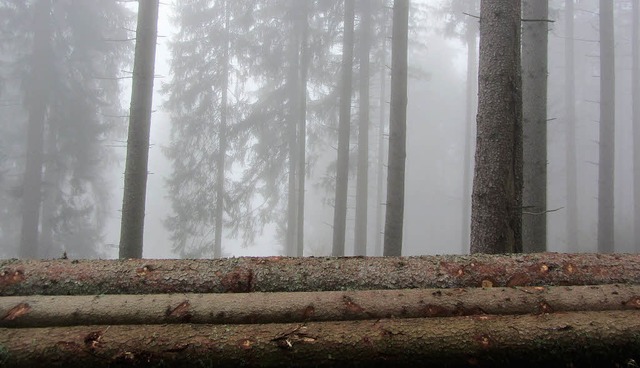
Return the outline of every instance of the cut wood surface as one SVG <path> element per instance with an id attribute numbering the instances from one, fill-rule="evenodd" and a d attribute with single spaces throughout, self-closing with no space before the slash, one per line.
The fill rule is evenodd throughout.
<path id="1" fill-rule="evenodd" d="M 0 295 L 79 295 L 256 292 L 371 290 L 424 288 L 448 288 L 494 286 L 590 285 L 624 283 L 640 284 L 640 255 L 602 254 L 568 254 L 543 253 L 523 255 L 478 255 L 373 258 L 360 257 L 340 258 L 239 258 L 215 260 L 53 260 L 45 261 L 11 260 L 0 261 Z"/>
<path id="2" fill-rule="evenodd" d="M 37 327 L 87 325 L 159 324 L 182 323 L 221 324 L 272 323 L 430 317 L 444 317 L 478 315 L 544 314 L 574 311 L 640 310 L 640 285 L 603 285 L 595 286 L 527 287 L 509 288 L 421 289 L 330 292 L 289 292 L 234 294 L 109 295 L 89 296 L 46 296 L 0 297 L 0 327 Z"/>
<path id="3" fill-rule="evenodd" d="M 184 324 L 128 326 L 94 326 L 11 329 L 0 328 L 0 363 L 12 367 L 54 367 L 160 366 L 185 367 L 223 366 L 391 366 L 515 366 L 519 364 L 526 366 L 623 366 L 640 360 L 640 311 L 610 311 L 606 312 L 575 312 L 539 315 L 454 317 L 335 322 L 312 322 L 305 324 L 221 325 Z"/>

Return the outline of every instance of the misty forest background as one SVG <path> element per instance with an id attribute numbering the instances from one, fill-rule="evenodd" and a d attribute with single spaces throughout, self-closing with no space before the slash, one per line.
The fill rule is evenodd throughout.
<path id="1" fill-rule="evenodd" d="M 190 0 L 160 3 L 144 235 L 144 254 L 146 258 L 293 255 L 319 256 L 332 254 L 341 87 L 346 0 L 304 1 L 278 0 L 216 1 Z M 0 0 L 0 259 L 22 256 L 21 239 L 31 239 L 34 257 L 111 258 L 117 257 L 136 27 L 137 1 L 96 1 Z M 477 99 L 478 18 L 480 1 L 469 0 L 411 1 L 409 23 L 407 141 L 403 255 L 468 253 Z M 547 191 L 547 250 L 567 252 L 597 252 L 601 102 L 600 9 L 598 0 L 550 0 L 548 19 Z M 391 63 L 392 0 L 357 0 L 354 11 L 348 186 L 346 205 L 345 254 L 381 255 L 384 228 Z M 634 229 L 634 162 L 634 136 L 632 114 L 632 34 L 637 42 L 638 0 L 617 0 L 613 2 L 615 94 L 615 151 L 610 168 L 614 195 L 613 230 L 616 252 L 640 252 Z M 42 186 L 36 189 L 27 173 L 27 144 L 40 147 Z M 21 234 L 25 220 L 36 224 L 34 232 Z M 33 122 L 39 115 L 43 122 L 38 141 Z M 575 86 L 572 102 L 567 91 L 568 84 Z M 567 66 L 570 49 L 573 53 L 573 69 Z M 354 244 L 366 245 L 366 249 L 354 249 Z"/>

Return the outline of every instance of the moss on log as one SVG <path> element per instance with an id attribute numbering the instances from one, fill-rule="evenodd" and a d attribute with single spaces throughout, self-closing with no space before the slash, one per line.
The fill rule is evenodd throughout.
<path id="1" fill-rule="evenodd" d="M 362 257 L 342 258 L 240 258 L 216 260 L 99 260 L 92 261 L 60 260 L 39 261 L 19 260 L 0 261 L 0 295 L 78 295 L 123 294 L 208 293 L 244 292 L 321 291 L 433 288 L 536 286 L 549 285 L 581 285 L 627 283 L 640 284 L 640 255 L 556 254 L 493 255 L 369 258 Z"/>
<path id="2" fill-rule="evenodd" d="M 597 286 L 528 287 L 508 288 L 415 289 L 330 292 L 295 292 L 224 294 L 111 295 L 89 296 L 46 296 L 0 297 L 0 327 L 35 327 L 89 325 L 130 325 L 179 323 L 228 324 L 272 323 L 402 318 L 441 317 L 483 315 L 547 314 L 574 311 L 640 310 L 640 285 L 603 285 Z"/>

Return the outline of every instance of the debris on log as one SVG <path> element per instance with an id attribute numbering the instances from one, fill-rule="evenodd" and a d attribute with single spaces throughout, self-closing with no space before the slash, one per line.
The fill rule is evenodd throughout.
<path id="1" fill-rule="evenodd" d="M 640 310 L 640 285 L 597 285 L 593 286 L 566 286 L 542 287 L 430 289 L 381 290 L 332 292 L 294 292 L 227 294 L 183 294 L 129 295 L 0 297 L 0 327 L 36 327 L 90 325 L 137 325 L 186 323 L 213 324 L 286 323 L 296 322 L 407 318 L 495 315 L 543 314 L 577 311 Z"/>
<path id="2" fill-rule="evenodd" d="M 15 260 L 0 261 L 0 296 L 132 294 L 281 292 L 363 290 L 388 290 L 422 288 L 443 288 L 586 285 L 626 283 L 640 284 L 640 255 L 602 254 L 568 254 L 543 253 L 537 254 L 492 256 L 485 255 L 404 257 L 372 258 L 361 257 L 339 258 L 239 258 L 215 260 L 134 260 L 104 261 L 53 260 L 45 261 Z"/>
<path id="3" fill-rule="evenodd" d="M 486 316 L 374 320 L 370 321 L 314 322 L 302 324 L 227 325 L 203 325 L 193 324 L 59 327 L 27 329 L 0 329 L 0 362 L 10 367 L 61 367 L 156 366 L 188 367 L 199 366 L 367 366 L 371 365 L 404 366 L 518 366 L 623 366 L 640 361 L 640 311 L 609 311 L 604 312 L 577 312 L 516 316 Z"/>

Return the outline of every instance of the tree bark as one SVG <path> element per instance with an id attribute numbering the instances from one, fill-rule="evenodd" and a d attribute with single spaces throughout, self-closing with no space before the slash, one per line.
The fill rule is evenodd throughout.
<path id="1" fill-rule="evenodd" d="M 588 285 L 626 283 L 640 283 L 640 255 L 554 254 L 555 253 L 495 256 L 487 255 L 384 258 L 257 258 L 243 258 L 212 260 L 150 260 L 92 261 L 60 260 L 40 261 L 18 260 L 0 261 L 0 296 L 31 295 L 72 295 L 196 293 L 317 291 L 476 287 L 491 285 L 497 287 L 555 285 Z"/>
<path id="2" fill-rule="evenodd" d="M 370 90 L 370 56 L 371 42 L 370 38 L 371 30 L 371 0 L 360 0 L 360 9 L 361 7 L 359 58 L 360 62 L 359 83 L 359 113 L 358 136 L 358 152 L 356 194 L 355 232 L 354 247 L 354 255 L 359 256 L 364 256 L 367 254 L 368 216 L 368 188 L 369 158 Z"/>
<path id="3" fill-rule="evenodd" d="M 346 222 L 348 191 L 348 179 L 350 139 L 351 111 L 352 80 L 354 33 L 354 4 L 355 0 L 345 0 L 344 29 L 341 81 L 340 106 L 338 133 L 338 149 L 337 160 L 336 189 L 334 207 L 333 241 L 332 256 L 343 256 L 345 251 Z"/>
<path id="4" fill-rule="evenodd" d="M 613 2 L 605 0 L 600 0 L 600 27 L 600 97 L 599 148 L 598 225 L 598 253 L 611 253 L 615 251 L 614 226 L 614 198 L 615 132 L 615 56 L 613 10 Z"/>
<path id="5" fill-rule="evenodd" d="M 37 258 L 39 249 L 38 242 L 42 196 L 42 186 L 45 122 L 47 113 L 48 99 L 51 89 L 51 78 L 48 71 L 51 66 L 47 64 L 52 60 L 51 30 L 52 26 L 50 17 L 51 5 L 51 0 L 39 0 L 33 5 L 34 9 L 33 25 L 34 29 L 32 54 L 30 62 L 30 72 L 25 99 L 25 105 L 28 116 L 25 168 L 22 191 L 22 221 L 19 254 L 21 258 Z"/>
<path id="6" fill-rule="evenodd" d="M 632 45 L 632 102 L 633 142 L 634 184 L 634 211 L 635 247 L 635 252 L 640 253 L 640 9 L 639 0 L 632 0 L 632 35 L 631 39 Z"/>
<path id="7" fill-rule="evenodd" d="M 125 174 L 119 254 L 119 258 L 142 258 L 147 177 L 149 141 L 154 78 L 159 0 L 138 1 L 138 16 L 131 102 Z"/>
<path id="8" fill-rule="evenodd" d="M 472 175 L 474 163 L 472 161 L 472 150 L 474 147 L 473 137 L 475 134 L 475 119 L 477 100 L 477 86 L 478 80 L 477 76 L 478 70 L 477 39 L 478 27 L 476 19 L 469 19 L 466 23 L 467 68 L 466 93 L 466 127 L 463 166 L 463 189 L 462 212 L 461 247 L 461 253 L 465 254 L 469 253 L 470 247 L 470 232 L 472 185 Z M 476 2 L 470 2 L 471 9 L 470 14 L 477 14 L 477 9 Z"/>
<path id="9" fill-rule="evenodd" d="M 608 366 L 625 365 L 640 358 L 640 311 L 608 311 L 516 316 L 490 316 L 334 322 L 312 322 L 304 324 L 228 325 L 194 325 L 190 324 L 123 326 L 90 326 L 24 329 L 0 329 L 0 344 L 3 348 L 1 357 L 6 366 L 19 367 L 104 367 L 118 365 L 130 365 L 191 367 L 195 364 L 223 366 L 434 366 L 493 366 L 497 364 L 507 366 L 546 366 L 550 365 L 575 366 Z"/>
<path id="10" fill-rule="evenodd" d="M 578 247 L 577 204 L 577 161 L 576 138 L 575 127 L 576 123 L 575 100 L 575 73 L 574 38 L 574 0 L 565 0 L 565 66 L 564 97 L 565 101 L 566 147 L 566 226 L 566 238 L 568 251 L 575 252 L 579 251 Z"/>
<path id="11" fill-rule="evenodd" d="M 522 43 L 523 141 L 523 193 L 522 246 L 524 252 L 546 252 L 547 224 L 547 121 L 547 87 L 548 21 L 548 0 L 524 0 L 523 5 L 523 17 L 525 21 L 523 26 Z"/>
<path id="12" fill-rule="evenodd" d="M 387 201 L 385 223 L 384 246 L 384 256 L 400 256 L 402 252 L 403 233 L 406 145 L 407 81 L 408 24 L 409 16 L 409 0 L 394 0 L 393 11 L 392 46 L 391 89 L 390 119 L 389 128 L 389 146 L 387 184 Z"/>
<path id="13" fill-rule="evenodd" d="M 356 291 L 224 294 L 170 294 L 148 295 L 54 296 L 0 297 L 0 327 L 42 327 L 92 325 L 129 325 L 186 323 L 207 324 L 244 324 L 381 319 L 386 318 L 416 318 L 491 315 L 543 314 L 582 311 L 629 310 L 640 311 L 640 285 L 603 285 L 595 286 L 497 288 L 417 289 Z"/>
<path id="14" fill-rule="evenodd" d="M 471 238 L 471 253 L 512 253 L 521 251 L 522 150 L 522 109 L 520 67 L 520 25 L 521 1 L 483 0 L 481 5 L 479 78 L 479 97 L 477 121 L 477 136 L 472 203 Z"/>

